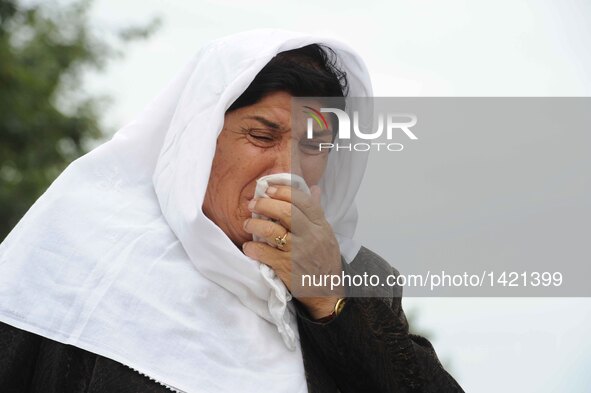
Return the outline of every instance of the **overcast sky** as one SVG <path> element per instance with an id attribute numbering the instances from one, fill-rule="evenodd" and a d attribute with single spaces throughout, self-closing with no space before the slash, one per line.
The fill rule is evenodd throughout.
<path id="1" fill-rule="evenodd" d="M 93 92 L 113 96 L 114 102 L 104 113 L 104 123 L 115 130 L 133 117 L 205 42 L 234 32 L 261 27 L 274 27 L 333 35 L 347 42 L 362 55 L 369 67 L 376 96 L 589 96 L 591 92 L 591 37 L 590 33 L 591 3 L 587 0 L 543 1 L 496 0 L 401 1 L 339 2 L 295 1 L 96 0 L 93 10 L 93 23 L 105 30 L 145 21 L 155 16 L 163 17 L 163 27 L 148 41 L 131 45 L 124 60 L 113 62 L 104 74 L 88 76 L 85 87 Z M 458 298 L 430 299 L 405 298 L 404 306 L 415 317 L 416 329 L 429 332 L 436 351 L 467 392 L 588 392 L 591 385 L 591 341 L 586 337 L 591 325 L 591 303 L 590 299 Z M 373 228 L 364 218 L 364 206 L 361 202 L 359 237 L 370 244 Z M 365 184 L 367 190 L 375 190 L 378 184 Z M 375 170 L 370 159 L 369 171 Z"/>

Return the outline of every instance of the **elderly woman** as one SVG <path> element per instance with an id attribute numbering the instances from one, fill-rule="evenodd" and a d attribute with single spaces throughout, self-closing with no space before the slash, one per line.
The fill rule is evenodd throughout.
<path id="1" fill-rule="evenodd" d="M 321 97 L 371 97 L 371 85 L 364 63 L 354 51 L 338 41 L 278 30 L 256 30 L 220 39 L 204 47 L 137 119 L 117 132 L 109 141 L 72 163 L 39 199 L 0 246 L 0 392 L 120 393 L 130 392 L 461 392 L 461 388 L 440 364 L 429 341 L 409 333 L 398 287 L 379 297 L 357 296 L 352 288 L 341 286 L 327 293 L 296 292 L 295 271 L 329 274 L 354 274 L 367 271 L 397 274 L 385 261 L 353 240 L 356 218 L 354 199 L 368 158 L 363 153 L 340 155 L 317 148 L 319 143 L 333 141 L 335 128 L 308 139 L 293 111 L 293 97 L 308 97 L 311 111 L 322 103 Z"/>

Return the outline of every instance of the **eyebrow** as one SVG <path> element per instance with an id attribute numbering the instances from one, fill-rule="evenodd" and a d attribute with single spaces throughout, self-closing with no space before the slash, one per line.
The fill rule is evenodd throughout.
<path id="1" fill-rule="evenodd" d="M 276 130 L 282 132 L 286 131 L 286 128 L 284 127 L 280 124 L 267 119 L 267 118 L 261 116 L 256 115 L 252 116 L 248 116 L 244 118 L 249 119 L 255 120 L 268 127 L 274 130 Z"/>

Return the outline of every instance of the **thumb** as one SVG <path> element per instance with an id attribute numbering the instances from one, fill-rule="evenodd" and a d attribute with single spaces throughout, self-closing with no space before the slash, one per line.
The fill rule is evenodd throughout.
<path id="1" fill-rule="evenodd" d="M 314 185 L 310 187 L 310 189 L 312 200 L 315 205 L 320 206 L 321 204 L 321 193 L 322 193 L 321 189 L 318 185 Z"/>

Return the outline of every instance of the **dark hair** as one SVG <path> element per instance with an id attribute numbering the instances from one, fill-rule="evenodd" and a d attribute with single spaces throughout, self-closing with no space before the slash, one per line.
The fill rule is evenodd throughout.
<path id="1" fill-rule="evenodd" d="M 254 104 L 270 93 L 277 91 L 285 91 L 295 97 L 346 97 L 348 93 L 348 83 L 345 72 L 339 69 L 336 62 L 337 56 L 331 48 L 317 44 L 312 44 L 300 48 L 279 53 L 260 71 L 246 90 L 234 102 L 227 110 L 230 111 Z"/>

